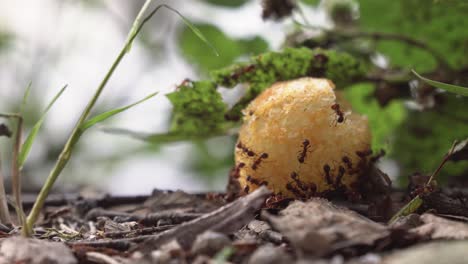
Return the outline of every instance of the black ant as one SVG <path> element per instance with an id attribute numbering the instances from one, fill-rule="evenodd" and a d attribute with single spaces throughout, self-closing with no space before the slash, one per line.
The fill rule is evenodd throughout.
<path id="1" fill-rule="evenodd" d="M 250 189 L 249 185 L 246 185 L 243 190 L 246 194 L 248 194 Z"/>
<path id="2" fill-rule="evenodd" d="M 305 139 L 302 143 L 302 145 L 301 145 L 303 149 L 302 150 L 299 154 L 297 158 L 300 163 L 304 163 L 305 159 L 307 155 L 308 150 L 311 146 L 310 145 L 310 141 L 307 139 Z"/>
<path id="3" fill-rule="evenodd" d="M 344 176 L 345 172 L 345 168 L 343 166 L 339 166 L 338 174 L 335 179 L 335 188 L 338 188 L 341 184 L 342 177 Z"/>
<path id="4" fill-rule="evenodd" d="M 332 178 L 330 174 L 330 166 L 327 164 L 326 163 L 323 167 L 323 169 L 325 173 L 325 178 L 328 184 L 333 184 Z"/>
<path id="5" fill-rule="evenodd" d="M 344 120 L 344 113 L 341 111 L 340 106 L 338 103 L 336 103 L 331 106 L 331 109 L 335 111 L 335 112 L 338 117 L 336 121 L 339 123 L 342 123 Z"/>
<path id="6" fill-rule="evenodd" d="M 255 155 L 255 153 L 251 150 L 249 149 L 245 146 L 239 141 L 237 145 L 235 146 L 238 148 L 239 148 L 250 157 L 256 156 Z"/>
<path id="7" fill-rule="evenodd" d="M 342 159 L 343 163 L 346 164 L 347 168 L 351 170 L 353 165 L 352 164 L 352 163 L 349 157 L 347 156 L 343 156 Z"/>
<path id="8" fill-rule="evenodd" d="M 262 153 L 254 162 L 251 167 L 254 170 L 256 170 L 259 166 L 263 159 L 264 159 L 268 158 L 268 154 L 266 153 Z"/>

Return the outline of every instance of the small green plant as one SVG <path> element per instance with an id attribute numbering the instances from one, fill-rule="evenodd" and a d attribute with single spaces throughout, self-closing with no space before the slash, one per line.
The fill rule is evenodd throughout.
<path id="1" fill-rule="evenodd" d="M 212 48 L 216 55 L 218 55 L 215 49 L 195 26 L 176 10 L 167 5 L 160 5 L 156 7 L 145 17 L 145 14 L 153 0 L 147 0 L 144 4 L 137 16 L 130 31 L 127 39 L 117 57 L 104 77 L 76 123 L 55 164 L 41 190 L 36 200 L 30 213 L 27 218 L 24 213 L 21 200 L 21 171 L 47 113 L 55 102 L 64 91 L 66 87 L 63 87 L 53 99 L 32 129 L 25 141 L 21 144 L 22 140 L 23 118 L 23 111 L 30 90 L 30 86 L 26 91 L 20 111 L 12 114 L 0 114 L 0 117 L 17 120 L 17 128 L 15 134 L 12 162 L 12 174 L 13 190 L 19 222 L 23 227 L 22 232 L 23 236 L 31 236 L 33 233 L 33 226 L 37 220 L 46 198 L 58 177 L 67 164 L 72 155 L 74 148 L 85 131 L 97 124 L 128 109 L 154 97 L 157 93 L 153 93 L 138 101 L 129 105 L 115 109 L 90 117 L 91 112 L 96 104 L 108 82 L 117 67 L 125 56 L 130 50 L 133 42 L 143 27 L 159 9 L 164 8 L 176 13 L 193 32 L 201 40 Z M 0 220 L 8 225 L 11 221 L 6 202 L 6 196 L 4 191 L 3 184 L 0 185 Z"/>

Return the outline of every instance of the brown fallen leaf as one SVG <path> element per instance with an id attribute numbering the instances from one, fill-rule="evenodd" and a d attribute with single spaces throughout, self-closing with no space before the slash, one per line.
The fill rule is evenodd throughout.
<path id="1" fill-rule="evenodd" d="M 430 214 L 424 214 L 420 216 L 420 220 L 424 223 L 420 226 L 412 229 L 409 231 L 419 235 L 429 237 L 432 239 L 468 239 L 468 224 L 460 222 L 450 220 Z"/>
<path id="2" fill-rule="evenodd" d="M 334 206 L 329 201 L 319 198 L 315 198 L 305 202 L 301 202 L 297 201 L 289 205 L 285 210 L 281 211 L 278 217 L 271 216 L 267 216 L 274 228 L 279 230 L 299 251 L 310 255 L 321 256 L 342 248 L 360 245 L 372 245 L 378 240 L 387 237 L 390 233 L 389 229 L 383 225 L 372 221 L 348 209 Z"/>

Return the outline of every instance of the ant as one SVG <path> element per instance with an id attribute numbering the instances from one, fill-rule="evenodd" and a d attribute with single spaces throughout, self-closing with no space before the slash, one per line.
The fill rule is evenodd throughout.
<path id="1" fill-rule="evenodd" d="M 256 65 L 252 64 L 242 68 L 241 68 L 235 72 L 230 76 L 231 79 L 238 80 L 242 74 L 244 74 L 248 73 L 252 71 L 256 68 Z"/>
<path id="2" fill-rule="evenodd" d="M 331 108 L 335 112 L 338 117 L 336 121 L 339 123 L 345 122 L 344 121 L 344 113 L 341 111 L 340 106 L 338 103 L 336 103 L 332 105 Z"/>
<path id="3" fill-rule="evenodd" d="M 243 190 L 246 194 L 248 194 L 250 189 L 249 185 L 246 185 Z"/>
<path id="4" fill-rule="evenodd" d="M 300 190 L 293 186 L 291 182 L 288 182 L 286 185 L 286 189 L 292 192 L 292 193 L 298 197 L 303 198 L 305 198 L 305 196 Z"/>
<path id="5" fill-rule="evenodd" d="M 330 166 L 327 164 L 326 163 L 323 167 L 323 169 L 325 173 L 325 178 L 328 184 L 333 184 L 333 183 L 330 173 Z"/>
<path id="6" fill-rule="evenodd" d="M 258 186 L 260 186 L 262 182 L 260 182 L 256 179 L 253 179 L 249 174 L 246 179 L 247 181 Z"/>
<path id="7" fill-rule="evenodd" d="M 301 145 L 303 149 L 302 150 L 299 154 L 297 158 L 300 163 L 304 163 L 305 159 L 307 155 L 308 150 L 311 146 L 310 145 L 310 141 L 307 139 L 305 139 L 302 143 L 302 145 Z"/>
<path id="8" fill-rule="evenodd" d="M 370 158 L 370 161 L 373 163 L 377 162 L 378 160 L 384 156 L 385 156 L 386 153 L 385 150 L 381 149 L 379 153 L 378 153 L 374 156 Z"/>
<path id="9" fill-rule="evenodd" d="M 239 141 L 237 145 L 235 146 L 238 148 L 239 148 L 250 157 L 256 156 L 255 155 L 255 153 L 251 150 L 246 147 Z"/>
<path id="10" fill-rule="evenodd" d="M 244 167 L 245 167 L 245 163 L 242 162 L 240 163 L 239 164 L 235 166 L 233 174 L 235 178 L 239 178 L 240 174 L 240 170 Z"/>
<path id="11" fill-rule="evenodd" d="M 338 174 L 335 179 L 335 188 L 338 188 L 341 184 L 341 180 L 345 173 L 345 169 L 344 167 L 340 165 L 339 168 Z"/>
<path id="12" fill-rule="evenodd" d="M 256 170 L 259 166 L 263 159 L 267 159 L 268 158 L 268 154 L 266 153 L 262 153 L 261 156 L 256 159 L 251 167 L 254 170 Z"/>
<path id="13" fill-rule="evenodd" d="M 347 167 L 347 168 L 351 170 L 353 165 L 352 164 L 352 163 L 349 157 L 347 156 L 343 156 L 342 159 L 343 163 L 345 163 Z"/>
<path id="14" fill-rule="evenodd" d="M 358 156 L 362 159 L 363 159 L 372 154 L 372 150 L 370 149 L 366 149 L 368 150 L 361 151 L 357 151 L 355 152 L 357 156 Z"/>
<path id="15" fill-rule="evenodd" d="M 192 84 L 192 80 L 188 78 L 185 78 L 180 84 L 176 86 L 176 91 L 177 91 L 182 87 L 187 86 L 191 86 Z"/>
<path id="16" fill-rule="evenodd" d="M 290 176 L 294 181 L 299 188 L 303 191 L 307 191 L 308 190 L 308 186 L 302 182 L 302 181 L 298 179 L 298 174 L 296 172 L 292 172 Z"/>

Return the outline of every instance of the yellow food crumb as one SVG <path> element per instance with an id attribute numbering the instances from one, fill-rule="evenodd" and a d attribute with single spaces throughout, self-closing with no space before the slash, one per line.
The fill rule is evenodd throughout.
<path id="1" fill-rule="evenodd" d="M 303 198 L 338 189 L 350 190 L 353 185 L 367 165 L 367 157 L 370 153 L 370 143 L 371 137 L 366 117 L 352 112 L 348 103 L 344 102 L 341 97 L 337 98 L 334 90 L 335 86 L 330 80 L 313 78 L 303 78 L 289 81 L 276 83 L 262 93 L 243 111 L 244 121 L 239 133 L 239 139 L 235 148 L 236 176 L 243 191 L 249 192 L 264 184 L 275 193 L 290 197 Z"/>

